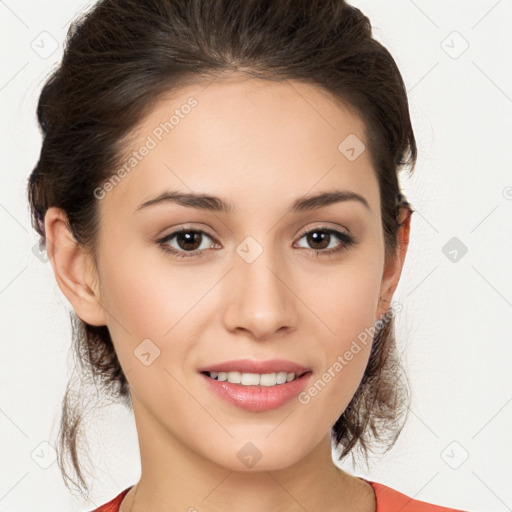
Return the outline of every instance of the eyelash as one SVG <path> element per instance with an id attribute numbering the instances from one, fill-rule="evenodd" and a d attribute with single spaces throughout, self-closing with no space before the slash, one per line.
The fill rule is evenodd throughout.
<path id="1" fill-rule="evenodd" d="M 349 247 L 357 244 L 358 240 L 354 237 L 344 232 L 325 227 L 318 227 L 305 232 L 298 238 L 300 239 L 309 234 L 316 232 L 328 233 L 337 237 L 342 241 L 342 244 L 338 247 L 326 250 L 308 249 L 316 253 L 317 257 L 321 256 L 330 257 L 338 255 L 349 248 Z M 179 258 L 184 258 L 196 256 L 202 257 L 207 250 L 184 251 L 171 248 L 167 243 L 177 235 L 181 233 L 190 232 L 203 234 L 214 240 L 214 238 L 204 231 L 199 229 L 186 228 L 182 228 L 173 232 L 156 241 L 161 247 L 163 251 Z"/>

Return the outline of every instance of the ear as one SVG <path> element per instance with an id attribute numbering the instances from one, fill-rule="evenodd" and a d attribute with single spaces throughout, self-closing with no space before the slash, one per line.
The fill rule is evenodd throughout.
<path id="1" fill-rule="evenodd" d="M 413 211 L 404 206 L 400 208 L 398 220 L 400 226 L 397 233 L 398 238 L 396 251 L 393 257 L 386 263 L 384 268 L 380 291 L 378 307 L 376 313 L 378 319 L 386 313 L 390 306 L 391 301 L 399 281 L 403 267 L 409 243 L 410 224 Z"/>
<path id="2" fill-rule="evenodd" d="M 46 245 L 48 256 L 51 262 L 58 286 L 71 304 L 78 317 L 88 324 L 98 326 L 106 325 L 106 317 L 105 312 L 101 304 L 96 269 L 91 255 L 75 239 L 69 228 L 66 213 L 61 209 L 52 207 L 47 210 L 44 221 L 45 225 Z"/>

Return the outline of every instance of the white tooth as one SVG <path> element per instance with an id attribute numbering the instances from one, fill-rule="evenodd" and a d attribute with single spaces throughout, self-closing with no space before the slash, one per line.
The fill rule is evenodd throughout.
<path id="1" fill-rule="evenodd" d="M 287 372 L 281 372 L 277 373 L 277 377 L 276 380 L 277 384 L 282 384 L 287 382 Z"/>
<path id="2" fill-rule="evenodd" d="M 231 383 L 237 384 L 241 383 L 241 373 L 236 371 L 230 371 L 232 372 L 227 372 L 227 381 Z"/>
<path id="3" fill-rule="evenodd" d="M 255 373 L 242 373 L 241 376 L 241 384 L 246 385 L 259 385 L 260 383 L 260 375 Z"/>
<path id="4" fill-rule="evenodd" d="M 276 385 L 276 381 L 277 381 L 276 377 L 276 373 L 272 373 L 270 374 L 262 374 L 260 378 L 260 385 L 263 386 L 272 386 Z"/>
<path id="5" fill-rule="evenodd" d="M 269 387 L 286 383 L 295 379 L 295 373 L 282 372 L 266 374 L 244 373 L 236 371 L 228 372 L 212 372 L 208 372 L 211 378 L 220 381 L 227 381 L 234 384 L 248 385 L 252 386 L 257 385 Z"/>

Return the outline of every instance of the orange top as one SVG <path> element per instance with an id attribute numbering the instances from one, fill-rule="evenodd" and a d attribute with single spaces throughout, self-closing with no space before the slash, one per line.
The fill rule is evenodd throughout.
<path id="1" fill-rule="evenodd" d="M 371 485 L 375 492 L 377 505 L 376 512 L 465 512 L 457 509 L 448 508 L 413 499 L 391 488 L 379 483 L 363 479 Z M 124 490 L 109 502 L 90 512 L 118 512 L 122 500 L 132 486 Z"/>

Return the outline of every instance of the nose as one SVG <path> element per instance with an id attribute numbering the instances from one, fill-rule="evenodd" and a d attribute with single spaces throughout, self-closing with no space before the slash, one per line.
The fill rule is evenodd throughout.
<path id="1" fill-rule="evenodd" d="M 254 261 L 250 263 L 242 258 L 237 258 L 235 264 L 224 284 L 226 288 L 224 297 L 229 297 L 224 314 L 224 322 L 227 329 L 231 332 L 245 332 L 255 339 L 262 340 L 271 338 L 274 334 L 279 332 L 283 334 L 295 330 L 299 319 L 298 310 L 299 299 L 293 292 L 294 287 L 291 269 L 285 269 L 284 263 L 277 264 L 276 259 L 270 257 L 270 251 L 265 251 Z"/>

